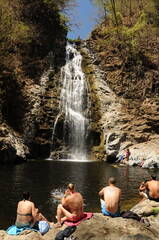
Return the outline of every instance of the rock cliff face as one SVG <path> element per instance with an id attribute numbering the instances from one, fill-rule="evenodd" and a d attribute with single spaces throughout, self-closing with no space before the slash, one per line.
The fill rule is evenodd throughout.
<path id="1" fill-rule="evenodd" d="M 137 64 L 131 56 L 124 57 L 116 47 L 109 47 L 103 43 L 99 28 L 92 32 L 90 39 L 81 43 L 78 48 L 83 56 L 83 70 L 86 75 L 89 87 L 89 96 L 91 100 L 89 134 L 87 140 L 87 146 L 91 159 L 106 160 L 115 160 L 123 149 L 130 148 L 132 161 L 131 164 L 142 163 L 143 167 L 151 167 L 158 166 L 159 160 L 159 153 L 157 147 L 159 143 L 159 97 L 158 93 L 159 87 L 159 72 L 158 65 L 159 37 L 149 39 L 146 46 L 144 41 L 141 46 L 142 50 L 142 64 Z M 54 140 L 54 144 L 52 147 L 52 129 L 59 112 L 58 108 L 59 104 L 60 88 L 59 82 L 60 74 L 60 68 L 64 65 L 65 59 L 66 33 L 66 29 L 60 25 L 59 15 L 55 13 L 54 22 L 50 22 L 49 14 L 45 19 L 44 26 L 41 18 L 34 22 L 34 18 L 29 20 L 38 28 L 42 27 L 37 40 L 22 47 L 21 52 L 11 54 L 7 58 L 3 59 L 2 70 L 0 97 L 2 103 L 0 117 L 0 150 L 1 161 L 8 162 L 17 159 L 26 159 L 26 156 L 33 157 L 48 157 L 51 149 L 54 157 L 60 157 L 65 154 L 62 141 L 63 137 L 63 115 L 58 120 Z M 25 9 L 25 18 L 28 18 L 29 9 Z M 45 28 L 45 23 L 49 26 L 47 30 Z M 49 30 L 54 28 L 54 33 Z M 33 8 L 32 3 L 28 7 Z M 151 155 L 149 153 L 152 148 Z"/>
<path id="2" fill-rule="evenodd" d="M 52 10 L 42 1 L 23 1 L 24 6 L 22 13 L 22 19 L 32 26 L 37 33 L 34 37 L 34 39 L 25 44 L 19 44 L 14 51 L 3 57 L 0 66 L 2 73 L 0 80 L 0 98 L 1 102 L 0 121 L 0 162 L 13 162 L 18 159 L 22 159 L 25 160 L 27 156 L 34 157 L 45 157 L 49 155 L 52 130 L 54 119 L 57 114 L 58 102 L 58 87 L 57 87 L 60 74 L 60 69 L 65 60 L 65 54 L 66 36 L 67 32 L 66 25 L 61 23 L 60 15 L 57 9 Z"/>
<path id="3" fill-rule="evenodd" d="M 122 150 L 129 147 L 132 152 L 131 156 L 132 160 L 146 160 L 144 166 L 154 166 L 150 163 L 154 157 L 155 161 L 159 161 L 159 154 L 156 147 L 150 161 L 150 158 L 143 149 L 141 143 L 144 143 L 145 148 L 151 150 L 153 143 L 159 144 L 159 134 L 158 130 L 159 116 L 158 112 L 159 108 L 158 85 L 159 74 L 158 65 L 159 39 L 157 38 L 156 44 L 153 40 L 154 49 L 147 49 L 148 60 L 143 57 L 143 76 L 137 75 L 137 67 L 133 62 L 129 62 L 130 65 L 125 69 L 124 57 L 123 60 L 118 50 L 114 48 L 110 49 L 104 44 L 99 48 L 98 43 L 101 38 L 98 34 L 98 29 L 92 33 L 92 37 L 84 43 L 81 48 L 81 52 L 83 56 L 83 68 L 90 86 L 90 95 L 92 103 L 91 107 L 92 117 L 91 130 L 94 135 L 94 140 L 98 139 L 96 146 L 92 148 L 95 157 L 104 160 L 114 160 Z M 134 154 L 133 155 L 134 149 L 138 149 Z M 148 80 L 150 84 L 146 84 Z"/>

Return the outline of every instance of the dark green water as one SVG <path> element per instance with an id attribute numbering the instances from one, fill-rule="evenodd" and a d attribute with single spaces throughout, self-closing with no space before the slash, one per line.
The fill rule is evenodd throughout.
<path id="1" fill-rule="evenodd" d="M 117 180 L 117 184 L 122 190 L 122 209 L 131 206 L 139 200 L 137 189 L 140 183 L 144 178 L 148 178 L 152 171 L 145 170 L 140 168 L 128 167 L 123 167 L 117 168 L 103 162 L 82 162 L 84 163 L 76 162 L 68 162 L 64 161 L 60 162 L 52 161 L 31 161 L 24 164 L 12 166 L 1 165 L 0 170 L 0 229 L 4 229 L 13 224 L 16 216 L 16 206 L 18 201 L 21 200 L 21 193 L 25 190 L 32 192 L 32 199 L 41 211 L 50 221 L 54 220 L 57 204 L 51 197 L 50 193 L 56 190 L 64 189 L 66 185 L 70 182 L 74 183 L 76 186 L 76 190 L 81 192 L 83 194 L 85 201 L 85 210 L 87 211 L 100 212 L 100 207 L 98 195 L 98 191 L 104 186 L 110 176 L 116 176 Z M 158 171 L 157 174 L 159 176 Z"/>

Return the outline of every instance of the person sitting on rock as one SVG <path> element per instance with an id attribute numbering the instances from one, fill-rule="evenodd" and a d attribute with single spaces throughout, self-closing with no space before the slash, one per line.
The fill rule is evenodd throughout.
<path id="1" fill-rule="evenodd" d="M 84 213 L 83 212 L 83 199 L 82 195 L 78 192 L 75 192 L 74 189 L 74 185 L 72 190 L 71 188 L 71 193 L 67 191 L 67 193 L 65 192 L 64 198 L 63 196 L 61 203 L 63 204 L 59 204 L 57 208 L 57 222 L 55 225 L 55 227 L 61 227 L 62 223 L 66 220 L 68 220 L 74 222 L 75 222 L 83 218 Z"/>
<path id="2" fill-rule="evenodd" d="M 116 179 L 114 177 L 110 177 L 108 181 L 108 184 L 109 186 L 103 188 L 99 193 L 100 198 L 101 202 L 101 210 L 103 214 L 103 215 L 108 216 L 115 217 L 119 217 L 120 215 L 120 210 L 119 203 L 120 205 L 121 192 L 120 188 L 119 188 L 115 186 L 116 182 Z"/>
<path id="3" fill-rule="evenodd" d="M 159 181 L 156 180 L 156 176 L 152 175 L 151 176 L 151 180 L 149 181 L 147 181 L 145 185 L 148 197 L 149 200 L 153 200 L 159 202 Z"/>
<path id="4" fill-rule="evenodd" d="M 31 196 L 29 192 L 23 192 L 22 197 L 23 195 L 23 200 L 19 201 L 17 207 L 17 214 L 16 221 L 15 223 L 16 227 L 20 228 L 27 227 L 34 227 L 35 224 L 39 221 L 47 221 L 49 223 L 47 220 L 39 211 L 35 206 L 33 202 L 29 199 L 31 199 Z"/>

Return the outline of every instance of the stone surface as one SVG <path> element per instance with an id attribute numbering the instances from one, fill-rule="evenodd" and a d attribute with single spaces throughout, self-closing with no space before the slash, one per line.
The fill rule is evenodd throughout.
<path id="1" fill-rule="evenodd" d="M 26 160 L 27 155 L 29 154 L 29 150 L 27 146 L 24 143 L 24 142 L 19 134 L 16 134 L 18 133 L 12 130 L 14 129 L 9 128 L 7 125 L 3 124 L 0 128 L 0 156 L 1 162 L 6 163 L 13 163 L 18 160 L 23 161 L 21 160 Z"/>
<path id="2" fill-rule="evenodd" d="M 143 167 L 144 168 L 152 168 L 159 167 L 159 139 L 156 139 L 142 143 L 131 146 L 130 149 L 131 154 L 129 164 L 132 165 L 139 165 Z"/>
<path id="3" fill-rule="evenodd" d="M 93 146 L 91 150 L 94 154 L 94 158 L 101 160 L 115 159 L 122 150 L 128 147 L 132 150 L 132 159 L 143 158 L 146 160 L 144 166 L 150 168 L 154 165 L 153 161 L 157 163 L 155 166 L 157 167 L 159 162 L 158 153 L 153 150 L 151 150 L 153 143 L 151 145 L 151 140 L 159 141 L 158 126 L 159 118 L 158 109 L 159 101 L 158 97 L 153 97 L 147 96 L 141 99 L 133 97 L 133 98 L 126 97 L 126 94 L 131 95 L 130 89 L 123 86 L 123 90 L 121 87 L 123 79 L 117 79 L 118 75 L 122 74 L 122 58 L 119 62 L 120 57 L 115 53 L 111 52 L 111 49 L 99 49 L 96 52 L 96 38 L 90 38 L 81 48 L 81 52 L 83 56 L 83 68 L 90 86 L 91 112 L 91 131 L 95 131 L 99 133 L 101 137 L 99 145 Z M 146 153 L 149 153 L 146 158 L 145 154 L 141 154 L 144 149 L 144 144 L 147 149 Z M 134 81 L 136 81 L 135 76 L 134 77 Z M 119 88 L 121 92 L 119 95 Z"/>
<path id="4" fill-rule="evenodd" d="M 154 226 L 156 227 L 159 223 L 155 223 L 156 225 L 153 225 L 149 227 L 146 227 L 145 224 L 137 222 L 136 220 L 120 218 L 116 218 L 106 217 L 101 214 L 97 213 L 89 220 L 85 221 L 84 221 L 77 227 L 76 231 L 72 234 L 75 239 L 80 240 L 114 240 L 118 239 L 123 240 L 157 240 L 159 232 L 158 228 L 155 230 Z M 29 239 L 38 240 L 50 240 L 54 239 L 58 231 L 62 230 L 60 229 L 51 229 L 48 233 L 43 236 L 37 233 L 33 232 L 24 231 L 22 235 L 16 236 L 10 236 L 3 231 L 0 231 L 0 234 L 1 240 L 31 240 Z M 65 227 L 64 225 L 62 229 Z"/>
<path id="5" fill-rule="evenodd" d="M 133 207 L 131 210 L 132 211 L 137 214 L 141 216 L 141 217 L 144 216 L 156 215 L 157 212 L 159 212 L 159 202 L 152 201 L 148 199 L 144 200 L 143 200 Z"/>

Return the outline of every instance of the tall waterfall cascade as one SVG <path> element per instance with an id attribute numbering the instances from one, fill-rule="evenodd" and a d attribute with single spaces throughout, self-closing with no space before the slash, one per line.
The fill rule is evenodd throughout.
<path id="1" fill-rule="evenodd" d="M 63 129 L 64 133 L 63 135 L 65 144 L 69 147 L 69 151 L 68 158 L 74 160 L 87 160 L 86 142 L 86 138 L 88 133 L 88 126 L 89 122 L 88 117 L 89 102 L 88 93 L 88 88 L 86 78 L 82 70 L 82 57 L 79 51 L 78 51 L 71 45 L 67 43 L 66 50 L 66 61 L 65 65 L 61 68 L 61 83 L 60 106 L 60 114 L 64 114 L 64 125 Z M 57 118 L 60 116 L 58 114 Z M 53 132 L 56 130 L 54 128 Z"/>

